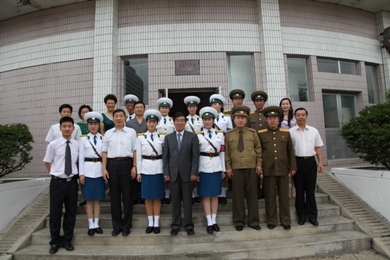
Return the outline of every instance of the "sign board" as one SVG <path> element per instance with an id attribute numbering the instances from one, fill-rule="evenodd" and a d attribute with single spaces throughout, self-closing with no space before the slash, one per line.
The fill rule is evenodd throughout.
<path id="1" fill-rule="evenodd" d="M 175 63 L 175 75 L 200 75 L 200 69 L 199 64 L 200 64 L 199 60 L 176 60 Z"/>

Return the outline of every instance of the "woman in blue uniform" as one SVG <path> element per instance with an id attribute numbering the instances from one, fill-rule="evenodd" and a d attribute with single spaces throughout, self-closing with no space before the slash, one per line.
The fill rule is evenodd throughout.
<path id="1" fill-rule="evenodd" d="M 104 200 L 105 192 L 104 190 L 105 186 L 102 174 L 102 147 L 103 143 L 102 136 L 98 133 L 99 125 L 102 122 L 103 118 L 98 112 L 89 112 L 84 115 L 84 119 L 87 123 L 89 132 L 87 136 L 80 139 L 79 144 L 79 166 L 80 184 L 82 184 L 82 192 L 84 199 L 86 202 L 86 211 L 89 224 L 88 235 L 92 237 L 95 233 L 102 234 L 103 232 L 99 225 L 100 209 L 100 201 Z"/>
<path id="2" fill-rule="evenodd" d="M 146 233 L 150 233 L 154 232 L 156 234 L 160 233 L 159 222 L 161 207 L 161 201 L 164 197 L 164 188 L 163 165 L 162 155 L 164 140 L 164 135 L 159 134 L 156 130 L 157 125 L 162 116 L 160 112 L 154 109 L 145 110 L 144 116 L 148 130 L 144 133 L 139 133 L 136 142 L 137 174 L 137 179 L 141 184 L 141 196 L 145 201 L 145 206 L 148 219 L 148 225 L 146 229 Z"/>
<path id="3" fill-rule="evenodd" d="M 197 132 L 200 146 L 199 175 L 198 194 L 203 197 L 203 205 L 207 221 L 207 231 L 210 235 L 214 231 L 218 232 L 220 229 L 216 221 L 218 206 L 218 198 L 217 196 L 221 194 L 222 184 L 222 180 L 225 176 L 226 168 L 225 170 L 224 149 L 224 131 L 213 128 L 215 118 L 217 118 L 218 114 L 217 110 L 211 107 L 205 107 L 200 110 L 200 115 L 202 118 L 204 127 L 202 132 Z"/>

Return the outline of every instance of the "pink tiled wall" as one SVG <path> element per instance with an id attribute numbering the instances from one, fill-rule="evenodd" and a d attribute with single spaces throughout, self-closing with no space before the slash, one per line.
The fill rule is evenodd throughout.
<path id="1" fill-rule="evenodd" d="M 303 28 L 329 31 L 349 34 L 376 39 L 378 39 L 375 14 L 360 10 L 339 5 L 318 2 L 307 0 L 279 0 L 281 26 Z"/>
<path id="2" fill-rule="evenodd" d="M 18 173 L 38 174 L 47 173 L 42 162 L 45 153 L 46 143 L 44 140 L 51 125 L 57 123 L 59 119 L 58 109 L 61 104 L 68 103 L 73 106 L 73 117 L 76 123 L 80 121 L 77 112 L 81 104 L 92 104 L 93 94 L 92 78 L 93 76 L 93 59 L 51 64 L 6 72 L 0 74 L 1 81 L 0 82 L 2 92 L 0 98 L 1 124 L 22 123 L 26 123 L 34 137 L 33 149 L 32 154 L 34 158 L 30 166 Z"/>
<path id="3" fill-rule="evenodd" d="M 142 25 L 161 24 L 194 23 L 258 23 L 258 18 L 256 12 L 256 0 L 250 0 L 241 1 L 233 0 L 196 0 L 198 1 L 189 0 L 119 0 L 119 27 L 138 26 Z"/>
<path id="4" fill-rule="evenodd" d="M 20 16 L 4 21 L 0 22 L 0 47 L 3 46 L 15 43 L 60 34 L 69 33 L 94 29 L 95 20 L 95 1 L 88 1 L 81 3 L 71 4 L 59 7 L 43 10 Z"/>

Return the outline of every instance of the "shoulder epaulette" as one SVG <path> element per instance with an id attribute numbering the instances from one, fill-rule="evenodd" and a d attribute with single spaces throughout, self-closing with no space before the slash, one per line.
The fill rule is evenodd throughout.
<path id="1" fill-rule="evenodd" d="M 282 132 L 289 132 L 289 129 L 281 128 L 278 129 Z"/>
<path id="2" fill-rule="evenodd" d="M 203 134 L 203 132 L 201 131 L 197 131 L 199 132 L 195 132 L 195 134 Z"/>
<path id="3" fill-rule="evenodd" d="M 144 133 L 138 133 L 137 137 L 138 136 L 142 136 L 146 134 Z"/>
<path id="4" fill-rule="evenodd" d="M 250 111 L 250 115 L 255 114 L 255 111 Z"/>
<path id="5" fill-rule="evenodd" d="M 159 132 L 160 135 L 166 135 L 168 133 L 164 132 Z"/>
<path id="6" fill-rule="evenodd" d="M 80 135 L 80 137 L 85 137 L 89 135 L 87 134 L 84 134 Z"/>
<path id="7" fill-rule="evenodd" d="M 216 130 L 217 133 L 224 133 L 224 131 L 222 130 Z"/>
<path id="8" fill-rule="evenodd" d="M 268 131 L 268 129 L 262 129 L 257 131 L 259 132 L 257 133 L 264 133 Z"/>
<path id="9" fill-rule="evenodd" d="M 256 130 L 252 128 L 249 128 L 248 126 L 247 130 L 252 132 L 256 132 Z"/>

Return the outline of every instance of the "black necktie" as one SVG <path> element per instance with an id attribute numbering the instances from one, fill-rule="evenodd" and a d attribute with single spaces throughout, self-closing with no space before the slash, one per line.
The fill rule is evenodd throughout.
<path id="1" fill-rule="evenodd" d="M 97 136 L 94 136 L 94 143 L 96 146 L 97 142 Z"/>
<path id="2" fill-rule="evenodd" d="M 237 149 L 239 152 L 242 152 L 244 149 L 243 132 L 241 129 L 239 132 L 239 139 Z"/>
<path id="3" fill-rule="evenodd" d="M 68 140 L 66 141 L 66 145 L 65 162 L 65 175 L 70 176 L 72 173 L 71 156 L 71 152 L 69 144 L 71 142 Z"/>
<path id="4" fill-rule="evenodd" d="M 208 130 L 209 137 L 211 140 L 212 136 L 211 130 Z"/>
<path id="5" fill-rule="evenodd" d="M 192 124 L 194 124 L 194 118 L 191 118 Z"/>

